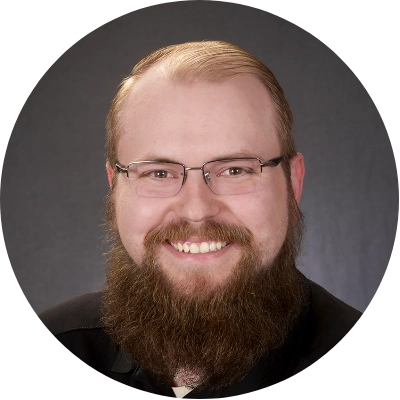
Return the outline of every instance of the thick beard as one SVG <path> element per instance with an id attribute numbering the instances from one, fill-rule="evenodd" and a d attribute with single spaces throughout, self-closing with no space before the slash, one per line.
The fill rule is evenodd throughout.
<path id="1" fill-rule="evenodd" d="M 116 225 L 112 192 L 108 198 L 108 218 L 110 229 L 111 248 L 108 254 L 108 271 L 103 306 L 103 318 L 107 331 L 118 345 L 143 367 L 171 383 L 178 372 L 187 375 L 186 386 L 214 389 L 231 385 L 243 378 L 255 363 L 264 354 L 283 345 L 291 328 L 295 323 L 304 306 L 303 277 L 295 267 L 295 259 L 300 245 L 302 229 L 302 217 L 293 198 L 290 199 L 289 226 L 286 238 L 279 253 L 269 265 L 262 265 L 260 252 L 255 246 L 251 234 L 242 227 L 223 224 L 213 221 L 204 223 L 202 228 L 210 240 L 227 240 L 240 246 L 243 254 L 229 281 L 215 290 L 207 290 L 206 277 L 197 276 L 194 289 L 189 296 L 174 285 L 165 274 L 156 255 L 159 245 L 167 239 L 182 238 L 192 229 L 186 221 L 177 221 L 170 225 L 159 227 L 148 234 L 145 241 L 145 257 L 140 265 L 134 262 L 122 244 Z"/>

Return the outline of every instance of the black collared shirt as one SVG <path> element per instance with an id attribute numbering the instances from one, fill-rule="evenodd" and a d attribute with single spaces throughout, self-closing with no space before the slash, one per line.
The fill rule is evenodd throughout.
<path id="1" fill-rule="evenodd" d="M 195 389 L 185 396 L 185 398 L 218 398 L 239 395 L 264 388 L 289 378 L 309 366 L 329 351 L 342 339 L 358 320 L 361 313 L 335 297 L 318 285 L 308 279 L 307 288 L 309 301 L 300 317 L 299 322 L 293 329 L 283 347 L 261 358 L 244 379 L 229 387 L 217 390 L 207 390 L 199 391 Z M 98 371 L 115 380 L 135 388 L 160 395 L 175 397 L 173 390 L 165 381 L 140 366 L 114 344 L 109 336 L 105 333 L 100 311 L 102 292 L 84 294 L 65 301 L 39 315 L 43 322 L 62 344 L 83 361 Z"/>

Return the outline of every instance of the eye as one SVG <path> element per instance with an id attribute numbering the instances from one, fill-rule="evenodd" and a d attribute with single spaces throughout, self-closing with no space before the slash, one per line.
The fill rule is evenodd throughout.
<path id="1" fill-rule="evenodd" d="M 173 178 L 175 178 L 175 176 L 170 172 L 166 170 L 151 170 L 147 171 L 141 176 L 146 177 L 152 179 L 159 180 L 163 180 Z"/>
<path id="2" fill-rule="evenodd" d="M 218 176 L 231 177 L 239 177 L 248 175 L 255 171 L 251 170 L 253 169 L 242 167 L 244 166 L 233 166 L 226 168 L 219 173 Z"/>
<path id="3" fill-rule="evenodd" d="M 239 167 L 232 167 L 227 170 L 227 173 L 232 176 L 239 175 L 243 174 L 244 172 L 243 168 Z"/>

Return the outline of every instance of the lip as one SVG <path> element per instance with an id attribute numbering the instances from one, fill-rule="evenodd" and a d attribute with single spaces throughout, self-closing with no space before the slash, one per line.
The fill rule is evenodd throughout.
<path id="1" fill-rule="evenodd" d="M 195 254 L 177 251 L 170 243 L 164 242 L 162 245 L 163 248 L 176 258 L 182 260 L 189 262 L 205 263 L 209 261 L 216 260 L 222 257 L 227 253 L 234 247 L 234 243 L 230 243 L 220 250 L 206 253 L 201 253 Z"/>

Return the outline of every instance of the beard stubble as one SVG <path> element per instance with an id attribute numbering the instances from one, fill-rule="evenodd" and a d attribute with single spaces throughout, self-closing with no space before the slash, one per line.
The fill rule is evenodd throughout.
<path id="1" fill-rule="evenodd" d="M 161 376 L 169 383 L 173 382 L 175 376 L 182 371 L 186 378 L 184 386 L 213 389 L 229 386 L 242 379 L 256 362 L 265 354 L 283 345 L 291 328 L 296 322 L 305 304 L 305 297 L 303 287 L 304 277 L 295 267 L 295 260 L 300 246 L 302 231 L 302 216 L 293 197 L 289 195 L 289 223 L 286 237 L 278 254 L 269 265 L 262 265 L 260 251 L 256 246 L 250 232 L 241 226 L 226 224 L 214 221 L 205 221 L 200 229 L 195 229 L 186 221 L 179 220 L 167 225 L 163 225 L 149 232 L 145 239 L 145 254 L 140 265 L 134 262 L 123 245 L 116 226 L 112 191 L 108 196 L 107 213 L 109 228 L 110 249 L 107 257 L 108 270 L 103 302 L 103 320 L 107 331 L 113 339 L 132 359 L 152 373 Z M 242 256 L 227 282 L 211 289 L 207 277 L 201 274 L 193 274 L 189 294 L 174 284 L 163 269 L 157 256 L 157 249 L 165 240 L 182 239 L 194 235 L 211 240 L 233 242 L 241 248 Z"/>

